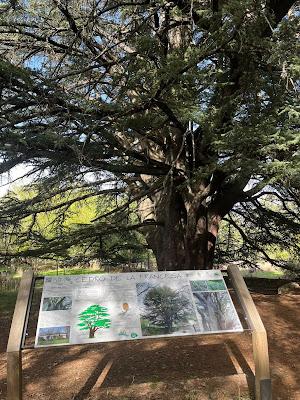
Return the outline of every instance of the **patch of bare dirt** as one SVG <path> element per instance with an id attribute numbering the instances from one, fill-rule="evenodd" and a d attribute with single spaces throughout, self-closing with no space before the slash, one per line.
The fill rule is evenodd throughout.
<path id="1" fill-rule="evenodd" d="M 236 335 L 203 336 L 179 338 L 112 343 L 29 350 L 23 351 L 24 400 L 34 399 L 39 400 L 91 400 L 207 400 L 249 400 L 253 394 L 254 386 L 252 350 L 250 332 Z M 253 296 L 268 332 L 273 391 L 273 400 L 300 400 L 300 347 L 299 343 L 300 317 L 299 311 L 300 303 L 300 296 L 292 295 L 272 295 L 254 294 Z M 9 316 L 0 319 L 1 334 L 0 343 L 0 400 L 6 399 L 6 359 L 5 352 L 10 322 Z"/>

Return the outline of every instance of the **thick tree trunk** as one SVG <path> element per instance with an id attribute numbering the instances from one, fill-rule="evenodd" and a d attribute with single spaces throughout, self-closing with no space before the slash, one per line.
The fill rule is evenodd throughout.
<path id="1" fill-rule="evenodd" d="M 180 203 L 180 199 L 176 196 L 172 195 L 172 198 L 167 202 L 164 207 L 161 205 L 156 208 L 156 221 L 160 224 L 157 228 L 147 231 L 146 238 L 150 247 L 154 252 L 159 270 L 177 270 L 184 269 L 185 252 L 184 227 L 182 224 L 183 215 L 181 215 L 184 210 Z"/>
<path id="2" fill-rule="evenodd" d="M 154 205 L 155 213 L 155 220 L 160 224 L 155 228 L 151 227 L 144 233 L 149 246 L 153 251 L 157 261 L 158 270 L 179 270 L 208 269 L 212 268 L 219 225 L 221 218 L 214 213 L 212 213 L 202 204 L 197 209 L 187 208 L 180 194 L 172 192 L 168 199 L 160 199 L 158 204 Z"/>
<path id="3" fill-rule="evenodd" d="M 207 269 L 212 268 L 216 241 L 220 219 L 216 213 L 211 213 L 206 201 L 210 193 L 211 178 L 198 178 L 197 172 L 203 161 L 200 154 L 195 154 L 195 140 L 198 136 L 190 135 L 192 128 L 181 123 L 173 113 L 172 109 L 163 104 L 166 113 L 169 119 L 168 133 L 165 137 L 165 151 L 163 155 L 155 149 L 149 152 L 152 158 L 162 162 L 166 162 L 173 168 L 165 178 L 163 191 L 142 201 L 140 210 L 143 221 L 147 220 L 154 220 L 158 223 L 158 227 L 146 229 L 146 240 L 156 256 L 158 270 L 178 270 Z M 167 38 L 169 55 L 187 48 L 192 39 L 192 26 L 180 24 L 169 29 Z M 141 176 L 145 183 L 151 183 L 151 177 Z M 179 171 L 185 171 L 185 174 L 175 173 L 175 169 Z M 174 14 L 173 18 L 177 20 L 182 18 Z M 204 144 L 201 144 L 199 150 L 203 151 Z M 198 148 L 200 143 L 198 138 Z M 190 174 L 194 170 L 195 174 Z"/>

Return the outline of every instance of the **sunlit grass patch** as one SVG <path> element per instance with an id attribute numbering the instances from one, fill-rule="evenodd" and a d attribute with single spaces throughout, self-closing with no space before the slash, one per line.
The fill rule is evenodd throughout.
<path id="1" fill-rule="evenodd" d="M 260 278 L 271 279 L 276 279 L 283 278 L 284 276 L 284 272 L 280 271 L 257 271 L 253 272 L 241 270 L 243 276 L 246 277 Z"/>

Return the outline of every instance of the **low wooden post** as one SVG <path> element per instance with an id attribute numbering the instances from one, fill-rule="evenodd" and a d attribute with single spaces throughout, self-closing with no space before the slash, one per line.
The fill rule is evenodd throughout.
<path id="1" fill-rule="evenodd" d="M 230 279 L 234 289 L 239 299 L 247 318 L 247 320 L 252 331 L 252 340 L 255 368 L 255 390 L 256 400 L 271 400 L 272 398 L 271 380 L 270 375 L 269 360 L 268 349 L 267 334 L 265 328 L 255 305 L 243 278 L 237 266 L 229 266 L 227 270 Z"/>
<path id="2" fill-rule="evenodd" d="M 23 273 L 21 280 L 11 325 L 7 349 L 7 400 L 22 400 L 22 342 L 24 331 L 24 326 L 26 321 L 33 281 L 33 272 L 30 270 Z"/>

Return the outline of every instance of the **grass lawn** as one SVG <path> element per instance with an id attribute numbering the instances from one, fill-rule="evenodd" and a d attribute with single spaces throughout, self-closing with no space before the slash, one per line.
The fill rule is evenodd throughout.
<path id="1" fill-rule="evenodd" d="M 5 291 L 1 292 L 0 290 L 0 311 L 1 315 L 9 314 L 13 311 L 14 307 L 16 301 L 17 293 L 16 291 Z"/>
<path id="2" fill-rule="evenodd" d="M 71 275 L 92 274 L 96 274 L 103 273 L 105 272 L 101 269 L 83 268 L 73 267 L 75 268 L 60 268 L 56 269 L 38 270 L 35 274 L 35 275 L 44 276 L 48 276 L 67 275 Z M 12 278 L 21 278 L 21 273 L 17 273 L 13 275 L 12 274 Z"/>
<path id="3" fill-rule="evenodd" d="M 273 279 L 284 278 L 284 272 L 280 271 L 259 271 L 253 272 L 245 271 L 241 270 L 243 276 L 246 277 L 260 278 Z"/>
<path id="4" fill-rule="evenodd" d="M 65 269 L 61 268 L 57 270 L 54 270 L 38 271 L 37 275 L 48 276 L 67 275 L 72 275 L 91 274 L 95 274 L 104 273 L 104 271 L 99 269 L 83 268 L 73 268 Z"/>
<path id="5" fill-rule="evenodd" d="M 39 337 L 38 344 L 41 345 L 50 345 L 61 344 L 65 344 L 69 343 L 69 339 L 67 338 L 55 338 L 47 340 L 41 340 Z"/>

